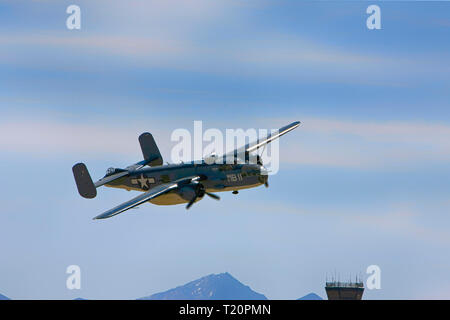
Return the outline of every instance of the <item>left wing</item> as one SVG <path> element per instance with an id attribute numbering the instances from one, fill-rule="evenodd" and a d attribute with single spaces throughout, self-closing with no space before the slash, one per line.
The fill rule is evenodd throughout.
<path id="1" fill-rule="evenodd" d="M 136 197 L 113 208 L 95 217 L 94 219 L 106 219 L 121 213 L 127 210 L 135 207 L 141 204 L 159 196 L 179 187 L 179 185 L 185 184 L 190 182 L 199 180 L 201 178 L 198 176 L 192 176 L 177 180 L 173 182 L 163 184 L 156 186 L 150 190 Z"/>

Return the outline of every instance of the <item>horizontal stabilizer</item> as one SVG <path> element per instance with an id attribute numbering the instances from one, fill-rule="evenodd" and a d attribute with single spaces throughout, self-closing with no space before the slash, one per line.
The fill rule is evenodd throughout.
<path id="1" fill-rule="evenodd" d="M 94 186 L 97 187 L 107 184 L 113 181 L 128 175 L 130 173 L 127 171 L 124 171 L 102 178 L 96 182 L 95 182 Z"/>
<path id="2" fill-rule="evenodd" d="M 147 132 L 142 134 L 139 137 L 139 141 L 143 155 L 144 159 L 147 161 L 149 166 L 158 166 L 163 164 L 163 159 L 157 146 L 152 134 L 151 134 Z"/>
<path id="3" fill-rule="evenodd" d="M 92 180 L 88 170 L 84 163 L 78 163 L 72 167 L 73 173 L 76 183 L 78 191 L 81 196 L 85 198 L 95 198 L 97 194 L 96 188 Z"/>

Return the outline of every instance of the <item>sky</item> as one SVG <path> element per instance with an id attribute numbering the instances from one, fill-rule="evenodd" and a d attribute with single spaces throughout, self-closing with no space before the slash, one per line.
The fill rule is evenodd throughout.
<path id="1" fill-rule="evenodd" d="M 376 265 L 381 268 L 381 289 L 364 291 L 365 299 L 450 299 L 450 63 L 450 3 L 445 1 L 375 1 L 381 8 L 381 30 L 368 30 L 366 25 L 368 1 L 204 1 L 50 1 L 4 0 L 0 2 L 0 190 L 0 293 L 14 299 L 133 299 L 169 289 L 211 273 L 227 272 L 270 299 L 296 299 L 312 291 L 325 298 L 324 281 L 336 273 L 342 281 L 359 275 L 365 282 L 367 266 Z M 244 190 L 237 195 L 222 193 L 220 203 L 206 198 L 187 211 L 183 206 L 158 206 L 147 204 L 108 220 L 92 221 L 93 216 L 133 197 L 136 193 L 102 187 L 93 201 L 79 197 L 71 171 L 72 164 L 85 161 L 94 179 L 101 178 L 108 167 L 125 167 L 142 159 L 137 137 L 144 131 L 152 132 L 165 160 L 170 161 L 171 133 L 178 128 L 192 130 L 195 119 L 203 121 L 203 128 L 277 128 L 299 119 L 303 125 L 280 139 L 280 172 L 269 177 L 270 186 Z M 67 7 L 73 3 L 81 7 L 81 30 L 66 29 Z M 81 270 L 81 290 L 66 289 L 66 267 L 77 264 Z"/>

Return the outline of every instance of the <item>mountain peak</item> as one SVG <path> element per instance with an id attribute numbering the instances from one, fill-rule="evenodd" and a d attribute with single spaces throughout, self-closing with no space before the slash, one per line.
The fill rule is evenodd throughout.
<path id="1" fill-rule="evenodd" d="M 314 293 L 310 293 L 306 295 L 296 300 L 324 300 L 321 297 Z"/>
<path id="2" fill-rule="evenodd" d="M 211 274 L 190 282 L 186 284 L 164 292 L 154 294 L 150 296 L 141 298 L 147 300 L 229 300 L 233 299 L 240 300 L 266 300 L 267 298 L 263 295 L 253 291 L 250 287 L 243 284 L 226 271 L 225 273 L 215 274 Z"/>
<path id="3" fill-rule="evenodd" d="M 0 300 L 9 300 L 11 299 L 1 294 L 0 295 Z"/>

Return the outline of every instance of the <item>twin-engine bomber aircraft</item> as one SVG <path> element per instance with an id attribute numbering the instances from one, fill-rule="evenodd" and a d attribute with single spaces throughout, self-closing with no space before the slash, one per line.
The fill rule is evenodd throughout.
<path id="1" fill-rule="evenodd" d="M 150 133 L 144 133 L 139 136 L 139 140 L 144 160 L 123 169 L 117 168 L 109 168 L 104 177 L 94 183 L 84 163 L 75 164 L 72 169 L 79 194 L 85 198 L 95 198 L 97 194 L 96 188 L 102 186 L 131 190 L 144 191 L 144 193 L 97 216 L 93 219 L 102 219 L 109 218 L 130 209 L 138 206 L 148 201 L 154 204 L 163 205 L 171 205 L 183 203 L 188 203 L 186 207 L 188 209 L 197 201 L 201 200 L 205 194 L 216 200 L 221 198 L 211 192 L 233 191 L 236 195 L 238 189 L 252 188 L 263 184 L 268 188 L 268 174 L 262 163 L 260 155 L 250 155 L 267 144 L 299 126 L 301 122 L 297 121 L 285 126 L 256 142 L 248 144 L 231 152 L 219 157 L 213 156 L 213 160 L 209 159 L 187 163 L 163 165 L 163 159 L 153 137 Z M 249 161 L 253 158 L 257 161 Z"/>

